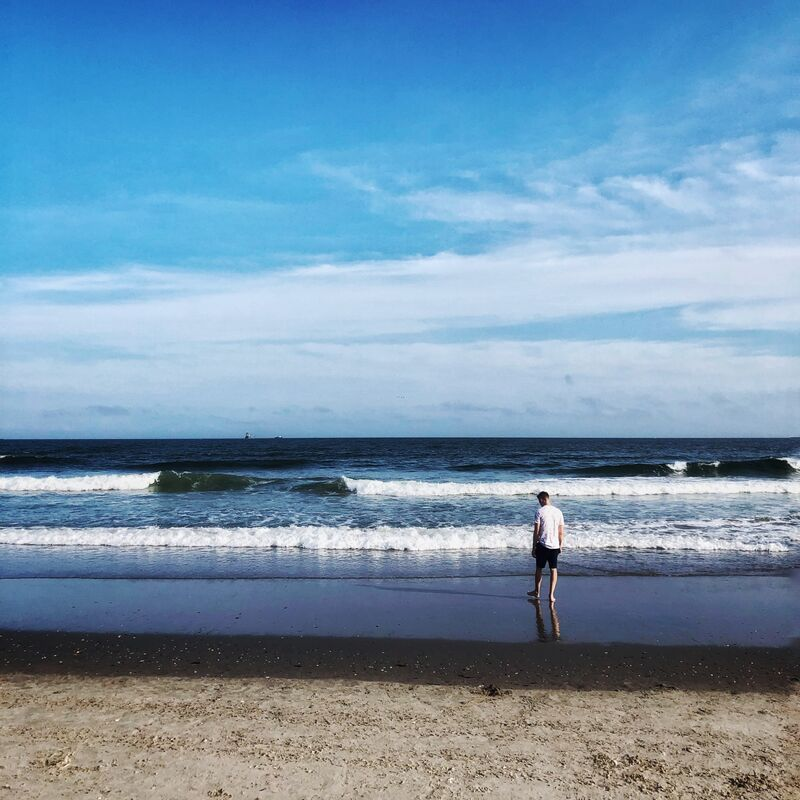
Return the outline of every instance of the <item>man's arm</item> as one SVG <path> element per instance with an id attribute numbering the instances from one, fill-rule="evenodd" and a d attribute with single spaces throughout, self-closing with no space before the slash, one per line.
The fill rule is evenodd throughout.
<path id="1" fill-rule="evenodd" d="M 559 543 L 559 548 L 563 548 L 564 532 L 564 528 L 563 515 L 558 527 Z"/>
<path id="2" fill-rule="evenodd" d="M 538 544 L 541 536 L 541 523 L 537 513 L 537 517 L 534 524 L 533 542 L 532 551 L 532 555 L 535 551 L 536 545 Z"/>

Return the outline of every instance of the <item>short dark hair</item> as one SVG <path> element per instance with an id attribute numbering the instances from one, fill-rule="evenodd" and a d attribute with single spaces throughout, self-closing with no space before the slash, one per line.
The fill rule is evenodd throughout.
<path id="1" fill-rule="evenodd" d="M 538 492 L 537 499 L 541 500 L 544 499 L 549 499 L 549 493 L 545 491 Z"/>

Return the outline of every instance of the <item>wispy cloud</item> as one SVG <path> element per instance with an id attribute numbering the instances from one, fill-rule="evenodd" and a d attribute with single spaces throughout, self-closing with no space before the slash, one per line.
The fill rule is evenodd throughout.
<path id="1" fill-rule="evenodd" d="M 85 202 L 67 202 L 44 205 L 23 205 L 0 208 L 0 212 L 18 222 L 48 222 L 65 221 L 71 218 L 99 221 L 103 219 L 131 213 L 150 214 L 162 212 L 167 209 L 182 210 L 206 215 L 235 213 L 262 214 L 273 212 L 282 207 L 279 203 L 257 198 L 230 197 L 174 192 L 155 192 L 140 195 L 118 194 L 95 199 Z"/>
<path id="2" fill-rule="evenodd" d="M 353 165 L 338 166 L 327 162 L 313 154 L 309 153 L 302 156 L 301 160 L 305 165 L 310 173 L 316 176 L 340 186 L 348 187 L 357 191 L 371 194 L 380 193 L 380 188 L 376 182 L 365 174 L 365 170 Z"/>
<path id="3" fill-rule="evenodd" d="M 787 130 L 767 135 L 751 136 L 688 147 L 671 163 L 660 165 L 656 172 L 616 171 L 625 166 L 611 155 L 602 174 L 586 175 L 583 154 L 569 161 L 526 166 L 523 173 L 513 159 L 506 172 L 508 190 L 499 189 L 496 168 L 482 180 L 473 176 L 470 187 L 433 186 L 403 191 L 388 179 L 386 188 L 380 188 L 378 179 L 369 182 L 369 194 L 380 194 L 386 208 L 415 218 L 486 229 L 500 225 L 515 226 L 515 238 L 520 239 L 530 232 L 540 237 L 571 237 L 578 245 L 601 236 L 677 234 L 697 243 L 710 240 L 731 244 L 796 233 L 797 209 L 800 199 L 800 135 Z"/>
<path id="4" fill-rule="evenodd" d="M 179 274 L 147 265 L 128 264 L 113 270 L 30 276 L 11 276 L 0 280 L 5 290 L 20 295 L 50 295 L 54 297 L 76 294 L 94 296 L 109 293 L 133 292 L 138 293 L 144 291 L 156 292 L 186 289 L 185 281 L 181 281 Z"/>
<path id="5" fill-rule="evenodd" d="M 800 296 L 797 275 L 800 245 L 672 248 L 665 242 L 642 244 L 624 242 L 614 251 L 575 255 L 562 249 L 530 242 L 472 256 L 444 253 L 428 258 L 297 268 L 263 273 L 225 276 L 142 269 L 55 279 L 48 277 L 9 281 L 0 308 L 4 317 L 6 342 L 52 337 L 128 345 L 133 340 L 148 348 L 155 339 L 165 348 L 172 342 L 234 342 L 252 340 L 336 340 L 491 325 L 505 325 L 673 307 L 718 306 L 762 308 L 762 329 L 774 318 L 780 330 L 791 324 L 783 309 Z M 132 295 L 125 304 L 105 298 L 115 287 Z M 695 311 L 685 318 L 699 328 L 708 312 Z M 738 325 L 749 330 L 752 315 L 744 314 Z M 765 310 L 772 304 L 778 309 L 772 317 Z M 61 292 L 70 303 L 57 302 Z"/>

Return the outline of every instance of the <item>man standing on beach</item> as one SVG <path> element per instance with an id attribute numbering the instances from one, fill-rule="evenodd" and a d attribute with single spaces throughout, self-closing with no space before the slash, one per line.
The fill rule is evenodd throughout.
<path id="1" fill-rule="evenodd" d="M 551 604 L 555 603 L 555 590 L 558 578 L 557 567 L 558 556 L 561 551 L 564 535 L 564 518 L 562 512 L 550 503 L 549 493 L 542 491 L 537 496 L 539 507 L 535 518 L 533 540 L 532 555 L 536 560 L 535 587 L 533 591 L 526 593 L 534 600 L 539 600 L 543 569 L 546 564 L 550 567 L 550 577 L 549 600 Z"/>

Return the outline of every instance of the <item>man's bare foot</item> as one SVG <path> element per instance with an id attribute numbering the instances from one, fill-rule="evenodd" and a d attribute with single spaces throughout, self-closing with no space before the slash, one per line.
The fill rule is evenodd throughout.
<path id="1" fill-rule="evenodd" d="M 528 593 L 527 591 L 527 596 L 532 598 L 533 599 L 539 599 L 539 594 L 535 591 L 529 591 Z"/>
<path id="2" fill-rule="evenodd" d="M 550 605 L 554 605 L 555 603 L 555 599 L 554 597 L 550 597 L 549 600 Z"/>

